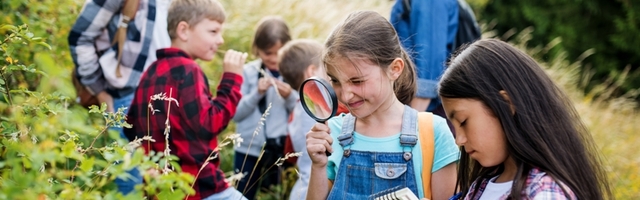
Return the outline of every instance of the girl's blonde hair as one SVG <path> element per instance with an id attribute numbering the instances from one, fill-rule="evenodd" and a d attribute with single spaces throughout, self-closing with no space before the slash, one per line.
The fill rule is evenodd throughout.
<path id="1" fill-rule="evenodd" d="M 327 68 L 339 67 L 334 64 L 336 59 L 354 57 L 364 58 L 386 70 L 396 58 L 400 58 L 404 61 L 405 66 L 403 71 L 399 78 L 395 80 L 394 87 L 395 94 L 399 101 L 405 104 L 409 104 L 416 94 L 416 76 L 414 64 L 407 53 L 400 44 L 399 38 L 394 28 L 384 17 L 377 13 L 372 11 L 357 11 L 349 15 L 346 20 L 335 29 L 328 38 L 325 44 L 325 50 L 322 60 Z"/>

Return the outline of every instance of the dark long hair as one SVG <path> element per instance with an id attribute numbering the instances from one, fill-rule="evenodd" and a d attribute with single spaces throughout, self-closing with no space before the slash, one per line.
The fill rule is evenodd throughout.
<path id="1" fill-rule="evenodd" d="M 324 65 L 328 68 L 339 67 L 334 64 L 335 59 L 340 58 L 346 58 L 353 56 L 365 58 L 384 69 L 388 68 L 393 61 L 397 58 L 401 58 L 405 63 L 405 67 L 399 78 L 394 81 L 394 93 L 399 101 L 408 105 L 415 95 L 417 89 L 415 67 L 411 59 L 400 43 L 399 38 L 395 30 L 388 20 L 379 14 L 373 11 L 357 11 L 350 14 L 344 22 L 336 27 L 332 32 L 325 43 L 325 52 L 322 59 Z"/>
<path id="2" fill-rule="evenodd" d="M 487 106 L 500 121 L 506 137 L 509 154 L 515 161 L 518 168 L 510 194 L 511 199 L 522 199 L 522 194 L 529 171 L 533 168 L 538 168 L 557 181 L 564 183 L 579 199 L 604 199 L 611 196 L 607 178 L 591 136 L 582 122 L 573 105 L 564 93 L 532 58 L 523 52 L 502 41 L 494 39 L 482 39 L 459 51 L 451 60 L 440 82 L 439 95 L 444 98 L 468 98 L 480 100 Z M 476 161 L 471 159 L 462 146 L 458 175 L 457 186 L 465 195 L 473 181 L 479 182 L 502 172 L 504 166 L 483 167 Z M 509 103 L 499 94 L 500 89 L 506 91 L 515 110 L 513 114 Z"/>

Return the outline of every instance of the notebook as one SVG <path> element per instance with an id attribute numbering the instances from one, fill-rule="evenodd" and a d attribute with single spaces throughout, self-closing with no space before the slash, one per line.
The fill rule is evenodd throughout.
<path id="1" fill-rule="evenodd" d="M 409 188 L 405 187 L 404 188 L 387 190 L 381 192 L 373 195 L 375 197 L 374 200 L 420 200 Z"/>

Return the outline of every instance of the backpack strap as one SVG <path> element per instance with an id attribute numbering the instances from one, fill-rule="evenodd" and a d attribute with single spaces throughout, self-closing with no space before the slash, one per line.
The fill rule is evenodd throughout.
<path id="1" fill-rule="evenodd" d="M 410 21 L 411 9 L 411 0 L 402 0 L 403 10 L 402 14 L 402 18 L 408 21 Z"/>
<path id="2" fill-rule="evenodd" d="M 421 144 L 421 148 L 423 159 L 423 166 L 422 179 L 424 191 L 424 197 L 431 200 L 431 170 L 433 165 L 434 155 L 434 139 L 433 118 L 433 114 L 429 112 L 419 112 L 418 115 L 419 137 Z"/>
<path id="3" fill-rule="evenodd" d="M 127 30 L 129 22 L 133 21 L 139 6 L 140 0 L 125 0 L 125 4 L 122 10 L 122 16 L 118 25 L 118 27 L 111 45 L 118 44 L 118 49 L 117 62 L 118 64 L 116 68 L 116 77 L 120 78 L 122 76 L 120 72 L 120 62 L 122 57 L 123 51 L 124 43 L 126 39 Z"/>
<path id="4" fill-rule="evenodd" d="M 449 56 L 457 50 L 461 46 L 465 44 L 471 43 L 481 38 L 482 34 L 481 30 L 476 20 L 474 12 L 465 0 L 458 0 L 458 29 L 452 45 L 448 47 L 450 52 Z"/>

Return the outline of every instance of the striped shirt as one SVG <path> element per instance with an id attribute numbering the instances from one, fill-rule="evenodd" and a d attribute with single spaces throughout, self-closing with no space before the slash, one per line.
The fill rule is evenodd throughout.
<path id="1" fill-rule="evenodd" d="M 122 97 L 133 93 L 143 72 L 155 57 L 155 49 L 150 48 L 162 48 L 164 46 L 152 45 L 156 15 L 156 12 L 167 12 L 167 10 L 156 10 L 156 0 L 140 0 L 140 5 L 134 19 L 128 25 L 120 66 L 121 77 L 116 76 L 118 45 L 110 45 L 122 16 L 121 12 L 124 0 L 87 0 L 68 37 L 71 55 L 75 65 L 80 82 L 87 87 L 91 93 L 96 94 L 105 90 L 115 98 Z"/>

